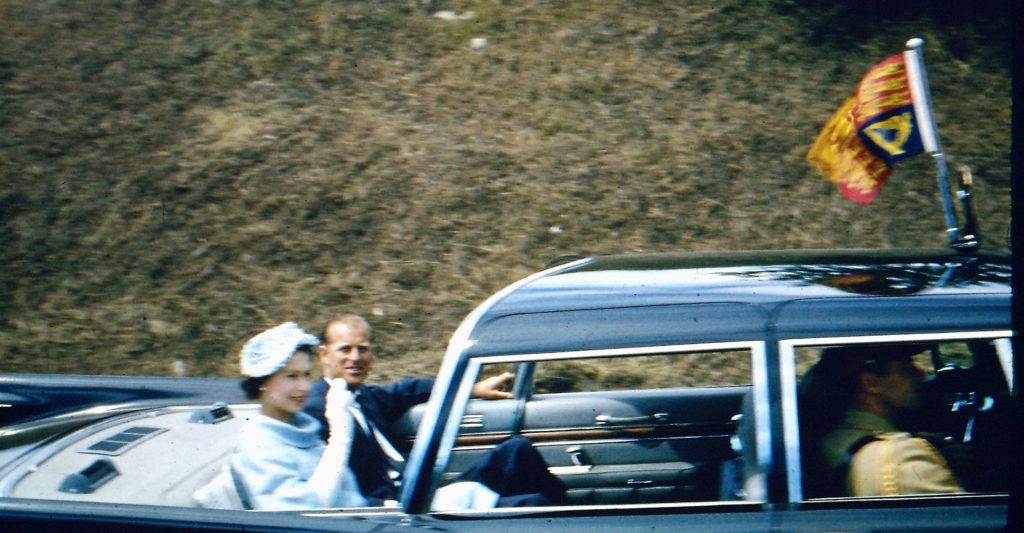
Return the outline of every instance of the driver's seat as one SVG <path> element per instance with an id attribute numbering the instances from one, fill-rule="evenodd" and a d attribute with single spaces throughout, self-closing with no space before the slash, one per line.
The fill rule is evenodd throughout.
<path id="1" fill-rule="evenodd" d="M 800 378 L 797 388 L 797 408 L 803 495 L 805 499 L 841 496 L 845 494 L 844 481 L 827 463 L 822 452 L 822 442 L 825 436 L 840 423 L 849 400 L 846 396 L 848 392 L 836 387 L 833 374 L 841 369 L 834 368 L 837 362 L 835 357 L 829 358 L 824 355 L 831 349 L 827 348 L 822 353 L 822 358 Z"/>

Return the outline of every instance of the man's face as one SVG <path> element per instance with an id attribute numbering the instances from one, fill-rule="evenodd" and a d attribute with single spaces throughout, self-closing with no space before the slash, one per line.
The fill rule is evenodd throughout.
<path id="1" fill-rule="evenodd" d="M 327 329 L 323 340 L 324 344 L 319 346 L 318 352 L 323 368 L 324 376 L 330 379 L 343 378 L 352 390 L 360 386 L 369 376 L 374 358 L 369 331 L 359 324 L 333 323 Z"/>
<path id="2" fill-rule="evenodd" d="M 922 405 L 919 393 L 919 386 L 927 373 L 909 357 L 886 362 L 884 366 L 885 373 L 879 376 L 879 392 L 881 400 L 889 407 L 895 410 L 917 409 Z"/>

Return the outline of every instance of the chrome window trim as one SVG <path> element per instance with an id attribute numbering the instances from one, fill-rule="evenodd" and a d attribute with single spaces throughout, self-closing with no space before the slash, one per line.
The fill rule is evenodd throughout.
<path id="1" fill-rule="evenodd" d="M 472 358 L 482 364 L 504 364 L 526 362 L 554 361 L 576 359 L 592 359 L 631 356 L 656 355 L 669 355 L 683 353 L 735 350 L 750 350 L 753 356 L 755 352 L 763 358 L 765 341 L 731 341 L 724 342 L 651 346 L 611 349 L 587 350 L 501 355 L 489 355 Z M 752 366 L 758 366 L 756 361 L 752 361 Z M 762 366 L 766 368 L 766 364 L 762 362 Z M 763 377 L 767 376 L 766 371 Z"/>
<path id="2" fill-rule="evenodd" d="M 503 507 L 488 509 L 460 511 L 441 511 L 431 513 L 443 516 L 453 516 L 506 518 L 515 518 L 519 515 L 523 515 L 528 518 L 568 511 L 573 512 L 601 512 L 620 513 L 625 511 L 638 510 L 648 511 L 653 510 L 700 509 L 712 512 L 744 512 L 759 511 L 764 509 L 763 502 L 737 501 L 708 501 L 706 502 L 681 502 L 575 505 L 535 507 Z M 680 514 L 684 518 L 687 514 Z"/>
<path id="3" fill-rule="evenodd" d="M 1000 363 L 1008 384 L 1008 390 L 1014 391 L 1014 377 L 1015 379 L 1012 345 L 1011 341 L 1009 337 L 1001 338 L 995 340 L 995 345 Z"/>
<path id="4" fill-rule="evenodd" d="M 761 341 L 752 347 L 752 389 L 755 418 L 755 424 L 758 471 L 762 473 L 767 473 L 772 471 L 773 456 L 771 451 L 772 447 L 771 410 L 768 377 L 769 372 L 766 349 L 767 341 Z M 761 475 L 758 489 L 762 497 L 758 498 L 748 495 L 749 501 L 758 502 L 768 501 L 767 475 Z"/>
<path id="5" fill-rule="evenodd" d="M 757 446 L 757 459 L 762 472 L 768 472 L 772 461 L 771 450 L 770 400 L 767 388 L 768 364 L 766 357 L 766 341 L 758 340 L 633 347 L 627 348 L 498 355 L 486 355 L 470 357 L 449 416 L 445 424 L 441 444 L 434 466 L 431 494 L 447 465 L 456 442 L 463 414 L 468 406 L 473 386 L 478 379 L 481 367 L 486 364 L 503 364 L 581 359 L 595 359 L 652 355 L 671 355 L 732 350 L 749 352 L 751 359 L 751 389 L 753 393 Z M 713 500 L 696 504 L 709 504 L 734 503 Z M 762 486 L 762 494 L 766 494 L 767 486 Z M 762 500 L 753 501 L 749 503 L 760 504 Z M 643 507 L 656 504 L 637 504 Z M 589 510 L 594 506 L 583 506 Z M 762 485 L 766 482 L 762 477 Z"/>
<path id="6" fill-rule="evenodd" d="M 442 417 L 461 421 L 467 402 L 449 404 L 458 412 L 456 416 L 439 408 L 446 402 L 446 391 L 449 391 L 465 353 L 475 342 L 470 337 L 480 321 L 490 309 L 512 292 L 536 279 L 589 262 L 589 257 L 535 273 L 512 284 L 494 294 L 478 306 L 465 317 L 451 337 L 443 358 L 415 440 L 407 462 L 405 473 L 407 481 L 400 494 L 400 507 L 407 513 L 426 512 L 433 497 L 436 478 L 429 481 L 423 495 L 415 504 L 411 501 L 417 496 L 418 486 L 417 474 L 424 470 L 423 463 L 429 461 L 427 449 L 432 439 L 431 435 L 442 421 Z M 432 476 L 439 476 L 439 471 L 444 469 L 454 440 L 448 442 L 446 429 L 442 428 L 442 435 L 430 471 Z M 439 461 L 444 456 L 444 465 L 438 467 Z"/>
<path id="7" fill-rule="evenodd" d="M 800 457 L 796 391 L 797 387 L 795 353 L 796 347 L 809 346 L 868 344 L 899 342 L 952 341 L 988 339 L 995 341 L 998 349 L 1000 341 L 1005 340 L 1007 344 L 1012 334 L 1011 330 L 981 331 L 857 336 L 822 337 L 793 339 L 783 339 L 779 341 L 779 360 L 780 364 L 783 410 L 783 427 L 785 442 L 785 455 L 787 467 L 787 484 L 790 504 L 804 501 L 802 490 L 802 475 Z"/>
<path id="8" fill-rule="evenodd" d="M 598 445 L 601 444 L 628 444 L 638 442 L 645 439 L 634 437 L 624 437 L 620 438 L 608 438 L 588 440 L 588 444 Z M 572 444 L 576 444 L 577 440 L 546 440 L 539 443 L 534 443 L 537 448 L 560 448 Z M 707 437 L 706 436 L 682 436 L 660 437 L 656 440 L 660 442 L 673 442 L 695 440 L 699 440 Z M 457 447 L 461 451 L 486 451 L 494 448 L 493 444 L 471 444 Z M 552 430 L 556 432 L 560 430 Z"/>
<path id="9" fill-rule="evenodd" d="M 462 419 L 468 406 L 474 384 L 475 384 L 482 365 L 479 361 L 470 358 L 469 365 L 464 373 L 455 398 L 450 415 L 444 426 L 441 440 L 434 466 L 434 472 L 432 483 L 430 500 L 432 500 L 434 490 L 449 462 L 451 454 L 454 450 L 458 434 L 461 428 Z"/>

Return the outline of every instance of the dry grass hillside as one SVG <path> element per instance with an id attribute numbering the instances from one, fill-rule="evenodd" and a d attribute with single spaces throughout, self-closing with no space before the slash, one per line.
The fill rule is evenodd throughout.
<path id="1" fill-rule="evenodd" d="M 331 314 L 351 310 L 369 315 L 385 358 L 379 378 L 434 374 L 449 336 L 466 313 L 488 295 L 564 254 L 788 248 L 944 246 L 944 227 L 931 160 L 923 156 L 902 163 L 875 203 L 865 208 L 846 200 L 803 159 L 817 132 L 871 65 L 902 49 L 908 37 L 922 36 L 942 142 L 948 154 L 973 168 L 977 207 L 987 244 L 1005 247 L 1010 218 L 1011 52 L 1008 1 L 640 0 L 409 1 L 273 0 L 5 0 L 0 6 L 0 265 L 0 372 L 169 374 L 176 364 L 188 375 L 236 375 L 236 349 L 249 334 L 288 319 L 314 330 Z"/>

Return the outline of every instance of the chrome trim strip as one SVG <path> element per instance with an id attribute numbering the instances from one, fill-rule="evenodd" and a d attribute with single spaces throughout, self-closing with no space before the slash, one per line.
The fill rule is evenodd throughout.
<path id="1" fill-rule="evenodd" d="M 800 440 L 797 417 L 797 397 L 796 390 L 797 386 L 795 356 L 795 345 L 788 341 L 779 341 L 779 354 L 780 378 L 783 420 L 783 428 L 785 447 L 785 455 L 787 470 L 788 502 L 798 502 L 803 500 L 800 455 Z"/>
<path id="2" fill-rule="evenodd" d="M 452 404 L 450 413 L 447 418 L 449 422 L 445 424 L 432 471 L 432 475 L 435 480 L 440 478 L 447 466 L 460 430 L 461 421 L 471 396 L 472 388 L 475 383 L 481 366 L 478 361 L 470 360 L 469 365 L 463 374 L 463 378 Z M 432 485 L 437 484 L 432 481 Z"/>
<path id="3" fill-rule="evenodd" d="M 757 462 L 761 473 L 771 472 L 772 458 L 771 412 L 770 399 L 768 387 L 768 363 L 766 357 L 766 343 L 762 340 L 751 347 L 752 367 L 752 385 L 755 423 L 757 454 Z M 767 498 L 767 476 L 763 474 L 760 478 L 761 485 L 760 494 L 763 498 L 750 499 L 752 501 L 762 501 Z"/>
<path id="4" fill-rule="evenodd" d="M 661 510 L 706 508 L 709 512 L 748 512 L 762 510 L 763 504 L 755 502 L 733 501 L 704 501 L 700 502 L 677 502 L 632 504 L 572 505 L 537 507 L 507 507 L 460 511 L 430 512 L 432 517 L 449 517 L 480 517 L 491 519 L 506 517 L 513 518 L 523 515 L 529 518 L 559 518 L 598 511 Z M 400 525 L 407 526 L 418 524 L 437 527 L 438 523 L 433 521 L 418 522 L 423 518 L 413 515 L 404 515 L 398 508 L 371 507 L 369 508 L 348 508 L 341 510 L 313 510 L 301 512 L 303 516 L 326 518 L 380 517 L 399 516 L 404 519 Z"/>
<path id="5" fill-rule="evenodd" d="M 517 515 L 526 515 L 533 518 L 543 518 L 549 514 L 553 517 L 558 516 L 560 512 L 568 511 L 587 514 L 592 514 L 596 512 L 640 510 L 647 511 L 698 508 L 703 508 L 710 512 L 751 511 L 760 510 L 764 507 L 762 502 L 727 501 L 698 501 L 696 502 L 678 502 L 622 504 L 586 505 L 575 505 L 539 507 L 504 507 L 485 510 L 461 511 L 451 511 L 432 513 L 443 516 L 507 516 L 512 519 Z M 680 515 L 681 519 L 686 516 Z"/>
<path id="6" fill-rule="evenodd" d="M 727 439 L 732 436 L 729 434 L 711 434 L 707 435 L 678 436 L 650 438 L 643 439 L 639 438 L 610 438 L 587 440 L 585 442 L 586 446 L 598 445 L 621 444 L 628 444 L 646 441 L 656 441 L 660 444 L 681 441 L 708 439 Z M 574 445 L 578 445 L 584 442 L 579 439 L 565 439 L 563 440 L 555 440 L 534 442 L 535 448 L 556 448 Z M 461 451 L 484 451 L 495 448 L 495 445 L 488 444 L 468 444 L 454 447 Z"/>
<path id="7" fill-rule="evenodd" d="M 650 346 L 629 348 L 590 350 L 503 355 L 482 356 L 475 358 L 483 364 L 504 364 L 531 361 L 550 361 L 576 359 L 591 359 L 630 356 L 653 355 L 670 355 L 684 353 L 733 350 L 748 350 L 755 352 L 760 348 L 760 355 L 763 362 L 764 346 L 764 341 L 735 341 L 729 342 L 694 344 Z"/>
<path id="8" fill-rule="evenodd" d="M 1011 340 L 1008 338 L 1001 338 L 996 340 L 995 345 L 998 357 L 1008 384 L 1008 391 L 1014 391 L 1014 360 Z"/>
<path id="9" fill-rule="evenodd" d="M 548 471 L 556 476 L 565 475 L 574 475 L 587 474 L 591 472 L 593 468 L 593 465 L 574 465 L 570 466 L 549 466 Z"/>
<path id="10" fill-rule="evenodd" d="M 989 331 L 977 331 L 934 333 L 906 334 L 859 336 L 825 337 L 790 339 L 780 340 L 780 346 L 787 344 L 794 346 L 826 345 L 833 344 L 869 344 L 901 342 L 949 341 L 964 340 L 1008 338 L 1012 336 L 1012 330 L 993 330 Z"/>

